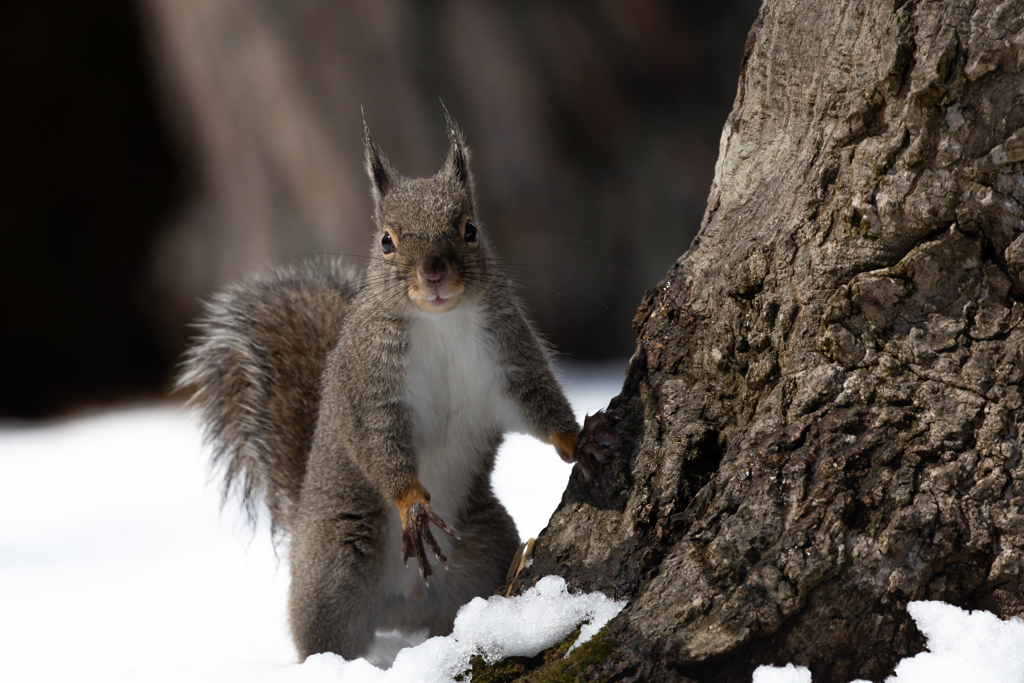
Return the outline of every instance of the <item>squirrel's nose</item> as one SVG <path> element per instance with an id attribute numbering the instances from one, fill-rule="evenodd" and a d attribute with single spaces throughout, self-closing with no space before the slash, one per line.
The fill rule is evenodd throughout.
<path id="1" fill-rule="evenodd" d="M 421 276 L 429 285 L 440 285 L 445 279 L 448 273 L 447 265 L 442 261 L 436 261 L 429 265 L 421 267 Z"/>

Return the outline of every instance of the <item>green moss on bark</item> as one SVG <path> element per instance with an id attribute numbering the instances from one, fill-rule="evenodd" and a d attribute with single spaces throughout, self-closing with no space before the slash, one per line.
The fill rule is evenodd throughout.
<path id="1" fill-rule="evenodd" d="M 606 635 L 604 629 L 587 642 L 577 648 L 566 658 L 566 653 L 581 633 L 578 627 L 558 645 L 533 657 L 510 657 L 488 665 L 482 657 L 474 656 L 471 660 L 472 669 L 465 675 L 456 677 L 456 680 L 477 683 L 511 683 L 515 681 L 522 683 L 572 683 L 578 681 L 600 681 L 605 679 L 594 675 L 607 668 L 607 661 L 615 655 L 617 642 Z"/>

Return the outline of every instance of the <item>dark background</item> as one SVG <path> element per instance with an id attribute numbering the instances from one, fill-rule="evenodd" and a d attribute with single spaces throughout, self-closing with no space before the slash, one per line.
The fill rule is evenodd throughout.
<path id="1" fill-rule="evenodd" d="M 733 100 L 745 37 L 758 9 L 754 0 L 591 2 L 362 1 L 162 0 L 53 2 L 0 3 L 0 417 L 44 417 L 90 405 L 165 395 L 199 300 L 215 288 L 264 263 L 323 253 L 367 253 L 370 209 L 362 173 L 360 105 L 379 145 L 406 175 L 433 174 L 446 151 L 441 97 L 472 145 L 484 227 L 492 230 L 543 330 L 562 353 L 584 360 L 629 355 L 634 341 L 628 323 L 641 296 L 688 246 L 699 226 L 713 172 L 720 132 Z"/>

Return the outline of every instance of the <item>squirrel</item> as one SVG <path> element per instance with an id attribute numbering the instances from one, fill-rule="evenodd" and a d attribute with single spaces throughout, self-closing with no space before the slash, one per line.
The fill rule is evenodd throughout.
<path id="1" fill-rule="evenodd" d="M 565 462 L 578 462 L 588 479 L 613 439 L 579 440 L 580 426 L 551 368 L 551 351 L 529 321 L 509 279 L 501 272 L 477 213 L 469 151 L 460 131 L 445 111 L 450 147 L 442 169 L 433 177 L 410 179 L 399 175 L 376 146 L 365 125 L 365 164 L 372 192 L 375 241 L 364 275 L 337 260 L 278 268 L 228 287 L 209 302 L 196 339 L 186 353 L 178 385 L 195 387 L 193 398 L 217 467 L 224 469 L 224 497 L 237 488 L 252 521 L 262 501 L 268 508 L 273 536 L 290 538 L 289 621 L 300 662 L 313 653 L 332 652 L 349 659 L 365 655 L 378 629 L 427 630 L 431 636 L 450 633 L 458 608 L 475 597 L 495 593 L 520 545 L 514 521 L 492 492 L 490 480 L 498 447 L 508 431 L 524 432 L 552 445 Z M 448 570 L 435 575 L 427 551 Z"/>

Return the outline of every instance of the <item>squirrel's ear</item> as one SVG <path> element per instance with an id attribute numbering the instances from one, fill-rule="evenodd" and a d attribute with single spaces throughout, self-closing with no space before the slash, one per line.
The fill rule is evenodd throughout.
<path id="1" fill-rule="evenodd" d="M 444 169 L 467 188 L 472 189 L 472 178 L 469 166 L 469 151 L 461 132 L 450 116 L 446 108 L 444 109 L 450 148 Z"/>
<path id="2" fill-rule="evenodd" d="M 367 172 L 371 182 L 371 187 L 375 203 L 379 204 L 392 186 L 395 174 L 387 160 L 380 152 L 372 140 L 364 118 L 365 150 L 365 163 Z"/>

